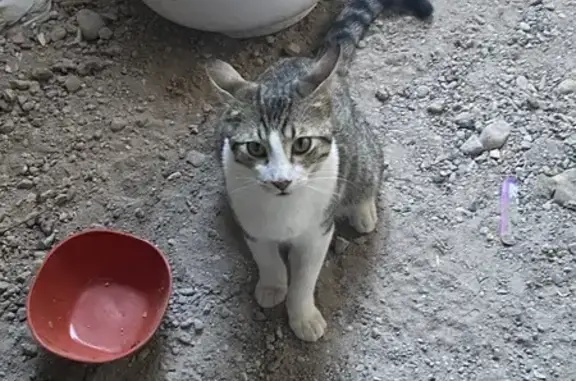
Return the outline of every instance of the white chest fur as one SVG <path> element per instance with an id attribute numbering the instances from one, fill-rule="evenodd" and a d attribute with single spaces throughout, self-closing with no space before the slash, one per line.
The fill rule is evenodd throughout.
<path id="1" fill-rule="evenodd" d="M 332 145 L 332 150 L 329 156 L 318 171 L 321 175 L 311 175 L 310 180 L 310 186 L 304 185 L 296 187 L 288 196 L 279 196 L 270 192 L 257 183 L 252 170 L 236 162 L 227 140 L 223 147 L 223 164 L 227 191 L 231 205 L 238 220 L 244 230 L 250 235 L 256 238 L 277 241 L 285 241 L 298 236 L 310 228 L 316 228 L 324 221 L 324 211 L 331 201 L 336 188 L 338 168 L 338 154 L 336 145 Z"/>

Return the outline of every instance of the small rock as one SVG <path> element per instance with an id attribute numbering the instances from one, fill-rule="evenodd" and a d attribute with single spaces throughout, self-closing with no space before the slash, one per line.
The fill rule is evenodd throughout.
<path id="1" fill-rule="evenodd" d="M 480 154 L 484 151 L 484 147 L 480 139 L 477 135 L 472 135 L 461 145 L 460 150 L 464 153 L 471 156 L 475 156 Z"/>
<path id="2" fill-rule="evenodd" d="M 520 22 L 519 25 L 520 30 L 524 31 L 525 32 L 529 32 L 531 29 L 530 25 L 528 23 L 524 22 Z"/>
<path id="3" fill-rule="evenodd" d="M 342 237 L 338 236 L 337 236 L 334 243 L 334 250 L 335 254 L 340 255 L 344 253 L 345 253 L 350 244 L 350 242 Z"/>
<path id="4" fill-rule="evenodd" d="M 78 91 L 81 88 L 82 84 L 80 78 L 74 75 L 71 75 L 66 78 L 64 85 L 65 87 L 69 93 L 74 93 Z"/>
<path id="5" fill-rule="evenodd" d="M 59 41 L 65 38 L 67 33 L 66 29 L 64 27 L 57 25 L 50 31 L 49 35 L 51 40 L 54 41 Z"/>
<path id="6" fill-rule="evenodd" d="M 185 160 L 193 166 L 197 168 L 202 166 L 206 160 L 206 155 L 198 151 L 194 150 L 193 150 L 188 153 Z"/>
<path id="7" fill-rule="evenodd" d="M 415 91 L 415 95 L 419 98 L 424 98 L 429 95 L 430 91 L 430 88 L 426 86 L 422 85 L 421 85 L 417 87 Z"/>
<path id="8" fill-rule="evenodd" d="M 67 194 L 65 193 L 61 193 L 55 197 L 54 201 L 56 205 L 61 206 L 68 202 L 69 198 Z"/>
<path id="9" fill-rule="evenodd" d="M 469 112 L 462 112 L 457 115 L 456 116 L 454 120 L 457 126 L 463 128 L 470 128 L 470 129 L 474 128 L 474 126 L 475 118 L 473 114 Z"/>
<path id="10" fill-rule="evenodd" d="M 182 173 L 178 171 L 171 173 L 167 178 L 168 181 L 172 181 L 178 179 L 182 177 Z"/>
<path id="11" fill-rule="evenodd" d="M 21 344 L 22 352 L 25 356 L 30 357 L 34 357 L 37 355 L 38 351 L 37 352 L 37 347 L 32 344 L 24 342 L 24 343 Z"/>
<path id="12" fill-rule="evenodd" d="M 179 293 L 184 296 L 191 296 L 195 294 L 196 292 L 197 291 L 193 288 L 184 288 L 180 290 L 179 289 Z"/>
<path id="13" fill-rule="evenodd" d="M 114 117 L 116 118 L 113 118 L 110 124 L 110 130 L 113 132 L 118 132 L 124 129 L 128 124 L 127 120 L 124 119 L 119 117 Z"/>
<path id="14" fill-rule="evenodd" d="M 385 89 L 381 90 L 377 90 L 375 94 L 376 99 L 381 102 L 384 103 L 390 99 L 390 93 Z"/>
<path id="15" fill-rule="evenodd" d="M 371 331 L 371 337 L 374 339 L 379 339 L 381 337 L 381 333 L 379 331 L 375 326 Z"/>
<path id="16" fill-rule="evenodd" d="M 516 79 L 516 85 L 522 90 L 527 90 L 529 86 L 529 82 L 527 78 L 524 76 L 518 76 Z"/>
<path id="17" fill-rule="evenodd" d="M 34 187 L 34 184 L 32 180 L 28 179 L 24 179 L 22 180 L 15 186 L 19 189 L 26 189 L 26 190 L 30 189 Z"/>
<path id="18" fill-rule="evenodd" d="M 494 149 L 489 152 L 489 157 L 497 160 L 501 158 L 501 154 L 499 150 L 498 149 Z"/>
<path id="19" fill-rule="evenodd" d="M 194 319 L 193 324 L 195 333 L 197 334 L 201 334 L 204 330 L 205 326 L 203 322 L 199 319 Z"/>
<path id="20" fill-rule="evenodd" d="M 445 110 L 445 103 L 441 101 L 435 101 L 431 103 L 430 103 L 427 108 L 427 111 L 432 114 L 440 114 L 444 112 Z"/>
<path id="21" fill-rule="evenodd" d="M 499 120 L 494 121 L 484 128 L 481 133 L 479 139 L 483 146 L 485 150 L 489 150 L 500 149 L 506 142 L 511 132 L 512 128 L 510 124 L 500 118 Z"/>
<path id="22" fill-rule="evenodd" d="M 40 82 L 46 82 L 53 78 L 54 76 L 53 72 L 48 68 L 46 67 L 39 67 L 33 69 L 30 76 L 31 78 Z"/>
<path id="23" fill-rule="evenodd" d="M 572 79 L 565 79 L 558 85 L 557 89 L 559 93 L 564 94 L 569 94 L 575 92 L 576 92 L 576 80 Z"/>
<path id="24" fill-rule="evenodd" d="M 86 40 L 94 40 L 98 38 L 100 29 L 104 27 L 105 25 L 104 19 L 97 13 L 91 10 L 87 9 L 80 9 L 76 14 L 76 19 L 83 37 Z"/>
<path id="25" fill-rule="evenodd" d="M 112 38 L 113 34 L 112 30 L 111 29 L 107 27 L 104 27 L 100 29 L 98 33 L 99 38 L 103 40 L 108 40 Z"/>
<path id="26" fill-rule="evenodd" d="M 31 82 L 30 81 L 20 80 L 10 80 L 9 83 L 11 88 L 15 90 L 19 90 L 24 91 L 29 89 L 31 84 Z"/>
<path id="27" fill-rule="evenodd" d="M 12 119 L 8 119 L 4 121 L 0 121 L 0 134 L 7 134 L 12 132 L 15 128 L 15 124 L 13 120 Z"/>
<path id="28" fill-rule="evenodd" d="M 552 177 L 553 197 L 554 201 L 558 204 L 566 208 L 576 210 L 576 168 L 572 168 Z"/>
<path id="29" fill-rule="evenodd" d="M 178 341 L 185 345 L 192 346 L 194 345 L 192 337 L 187 333 L 185 332 L 180 332 L 177 337 Z"/>
<path id="30" fill-rule="evenodd" d="M 300 46 L 296 43 L 294 42 L 290 42 L 286 47 L 285 45 L 284 50 L 288 55 L 292 56 L 296 56 L 300 55 L 301 51 L 301 50 Z"/>
<path id="31" fill-rule="evenodd" d="M 23 33 L 23 32 L 20 31 L 13 34 L 10 39 L 11 39 L 12 43 L 16 44 L 17 45 L 21 45 L 25 43 L 26 42 L 26 38 Z"/>

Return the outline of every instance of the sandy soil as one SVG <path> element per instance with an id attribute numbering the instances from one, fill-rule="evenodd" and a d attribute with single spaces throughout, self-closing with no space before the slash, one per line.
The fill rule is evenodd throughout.
<path id="1" fill-rule="evenodd" d="M 350 77 L 356 101 L 381 138 L 387 154 L 388 172 L 382 198 L 382 220 L 376 234 L 359 239 L 340 239 L 323 270 L 318 291 L 319 304 L 330 324 L 326 336 L 316 344 L 299 343 L 287 326 L 284 307 L 262 312 L 252 298 L 256 269 L 228 217 L 213 137 L 214 106 L 202 67 L 208 58 L 217 57 L 230 61 L 249 77 L 254 75 L 281 54 L 307 54 L 327 26 L 338 5 L 325 0 L 305 21 L 275 36 L 244 41 L 187 30 L 159 18 L 138 1 L 118 0 L 56 0 L 51 20 L 31 29 L 15 29 L 0 38 L 0 377 L 4 381 L 145 381 L 250 380 L 489 381 L 576 380 L 576 41 L 574 0 L 490 0 L 436 1 L 437 15 L 429 26 L 407 16 L 385 16 L 375 24 L 359 51 Z M 132 232 L 153 241 L 169 255 L 175 278 L 175 290 L 168 315 L 155 340 L 136 356 L 101 367 L 66 362 L 39 349 L 28 333 L 24 303 L 31 278 L 50 247 L 71 233 L 98 224 Z M 509 174 L 520 180 L 520 201 L 513 245 L 503 245 L 498 236 L 500 182 Z M 77 12 L 88 7 L 99 14 L 107 24 L 94 41 L 77 41 Z"/>

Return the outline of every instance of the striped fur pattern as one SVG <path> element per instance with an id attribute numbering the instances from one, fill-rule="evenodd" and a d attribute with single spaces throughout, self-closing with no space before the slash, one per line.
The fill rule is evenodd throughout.
<path id="1" fill-rule="evenodd" d="M 410 9 L 419 17 L 429 17 L 433 10 L 428 0 L 350 0 L 330 30 L 317 58 L 296 57 L 279 60 L 253 81 L 245 79 L 230 65 L 222 61 L 215 61 L 207 67 L 209 77 L 225 106 L 220 118 L 221 156 L 229 201 L 259 270 L 259 278 L 255 291 L 255 298 L 262 307 L 272 307 L 286 300 L 290 325 L 296 336 L 305 341 L 317 341 L 324 333 L 326 323 L 314 300 L 315 285 L 333 234 L 335 217 L 345 216 L 361 234 L 374 231 L 377 221 L 376 201 L 383 173 L 383 156 L 373 132 L 356 111 L 350 96 L 344 69 L 352 56 L 356 45 L 372 21 L 383 9 L 398 5 Z M 280 246 L 289 248 L 288 259 L 289 271 L 280 254 Z"/>
<path id="2" fill-rule="evenodd" d="M 363 37 L 372 23 L 381 12 L 387 9 L 401 9 L 412 13 L 421 20 L 429 19 L 432 15 L 433 11 L 433 7 L 429 0 L 349 0 L 349 2 L 344 8 L 331 26 L 317 55 L 321 55 L 328 49 L 336 45 L 342 46 L 343 54 L 342 64 L 344 71 L 352 59 L 358 43 Z"/>

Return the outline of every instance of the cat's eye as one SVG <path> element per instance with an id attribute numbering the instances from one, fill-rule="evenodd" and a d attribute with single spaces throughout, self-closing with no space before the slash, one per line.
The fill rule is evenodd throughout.
<path id="1" fill-rule="evenodd" d="M 258 142 L 248 142 L 246 146 L 248 153 L 252 156 L 257 158 L 261 158 L 266 156 L 267 152 L 265 146 Z"/>
<path id="2" fill-rule="evenodd" d="M 312 145 L 312 142 L 310 138 L 306 137 L 302 137 L 297 139 L 296 140 L 293 144 L 292 149 L 293 154 L 297 155 L 301 155 L 304 154 L 309 151 Z"/>

